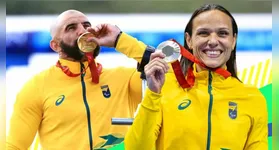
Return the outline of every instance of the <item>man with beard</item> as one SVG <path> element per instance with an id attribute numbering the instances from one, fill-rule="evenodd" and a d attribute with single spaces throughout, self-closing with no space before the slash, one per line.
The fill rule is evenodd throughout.
<path id="1" fill-rule="evenodd" d="M 7 139 L 7 149 L 28 149 L 32 143 L 38 130 L 40 142 L 43 149 L 51 150 L 56 149 L 71 149 L 76 150 L 104 148 L 110 147 L 123 141 L 124 136 L 128 129 L 128 126 L 111 126 L 111 117 L 124 117 L 131 118 L 141 100 L 141 81 L 139 72 L 134 68 L 126 68 L 122 67 L 111 69 L 102 68 L 101 63 L 92 63 L 79 49 L 77 44 L 77 40 L 79 36 L 86 32 L 92 32 L 96 37 L 89 39 L 101 46 L 114 47 L 120 52 L 138 61 L 141 67 L 145 65 L 149 59 L 150 53 L 150 47 L 125 33 L 122 33 L 118 27 L 108 24 L 101 24 L 95 27 L 92 27 L 87 17 L 81 12 L 74 10 L 68 10 L 59 15 L 57 19 L 51 27 L 50 31 L 52 38 L 50 42 L 50 46 L 59 56 L 57 64 L 38 74 L 28 81 L 17 95 L 13 113 L 11 119 L 9 133 Z M 93 53 L 93 62 L 100 52 L 98 46 Z M 96 73 L 99 78 L 98 82 L 93 82 L 92 74 Z M 96 69 L 93 73 L 91 67 L 95 65 Z"/>

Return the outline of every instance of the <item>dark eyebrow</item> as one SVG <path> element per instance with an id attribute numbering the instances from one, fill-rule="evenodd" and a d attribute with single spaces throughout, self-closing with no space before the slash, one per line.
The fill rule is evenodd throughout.
<path id="1" fill-rule="evenodd" d="M 223 27 L 221 28 L 218 29 L 220 30 L 229 30 L 229 28 Z"/>
<path id="2" fill-rule="evenodd" d="M 65 29 L 66 31 L 69 27 L 74 26 L 78 23 L 71 23 L 69 24 L 65 27 Z"/>
<path id="3" fill-rule="evenodd" d="M 76 26 L 78 24 L 76 23 L 72 23 L 68 24 L 65 28 L 66 31 L 69 27 L 73 26 Z M 91 23 L 88 21 L 86 21 L 81 24 L 85 25 L 86 24 L 91 26 Z"/>
<path id="4" fill-rule="evenodd" d="M 81 24 L 87 24 L 91 26 L 91 23 L 88 21 L 86 21 Z"/>
<path id="5" fill-rule="evenodd" d="M 210 29 L 206 28 L 198 28 L 197 31 L 208 31 Z"/>
<path id="6" fill-rule="evenodd" d="M 209 31 L 211 29 L 205 28 L 198 28 L 197 31 Z M 229 31 L 229 28 L 223 27 L 217 29 L 220 30 L 225 30 Z"/>

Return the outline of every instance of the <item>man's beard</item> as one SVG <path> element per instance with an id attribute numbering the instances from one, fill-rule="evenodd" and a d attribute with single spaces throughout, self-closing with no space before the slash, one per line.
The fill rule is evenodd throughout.
<path id="1" fill-rule="evenodd" d="M 77 40 L 75 40 L 75 44 L 72 46 L 62 41 L 61 40 L 60 45 L 64 53 L 69 57 L 77 61 L 81 61 L 84 57 L 84 53 L 81 51 L 80 50 L 77 43 Z M 93 56 L 93 58 L 96 58 L 98 55 L 100 51 L 100 47 L 98 45 L 94 51 Z"/>

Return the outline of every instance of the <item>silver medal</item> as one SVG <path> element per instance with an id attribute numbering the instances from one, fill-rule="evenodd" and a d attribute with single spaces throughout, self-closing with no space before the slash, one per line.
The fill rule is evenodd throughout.
<path id="1" fill-rule="evenodd" d="M 174 62 L 179 59 L 180 53 L 180 49 L 179 45 L 175 42 L 170 40 L 166 41 L 165 41 L 161 43 L 157 46 L 157 50 L 159 50 L 167 56 L 163 59 L 167 62 L 170 63 Z"/>

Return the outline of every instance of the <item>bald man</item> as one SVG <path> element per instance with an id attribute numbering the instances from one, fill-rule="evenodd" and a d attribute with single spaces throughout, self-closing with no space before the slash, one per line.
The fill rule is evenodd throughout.
<path id="1" fill-rule="evenodd" d="M 91 23 L 83 13 L 75 10 L 68 10 L 59 15 L 51 27 L 50 33 L 52 38 L 50 42 L 50 46 L 59 56 L 56 66 L 55 64 L 48 69 L 36 75 L 25 84 L 21 91 L 17 95 L 13 113 L 11 119 L 9 133 L 7 139 L 7 149 L 16 150 L 14 149 L 26 150 L 30 147 L 37 132 L 39 133 L 40 143 L 43 149 L 50 150 L 88 150 L 111 147 L 115 144 L 121 143 L 129 126 L 111 126 L 111 117 L 133 117 L 133 114 L 141 100 L 141 80 L 136 68 L 128 68 L 122 67 L 111 69 L 102 68 L 101 63 L 92 64 L 97 66 L 99 77 L 99 83 L 92 82 L 92 76 L 90 70 L 89 63 L 84 54 L 78 49 L 77 40 L 79 36 L 87 31 L 92 33 L 97 37 L 88 40 L 96 42 L 100 46 L 114 47 L 120 52 L 138 61 L 139 66 L 143 66 L 144 61 L 149 60 L 150 47 L 125 33 L 122 33 L 118 27 L 108 24 L 101 24 L 95 27 L 91 27 Z M 99 46 L 92 54 L 95 59 L 99 53 Z"/>

